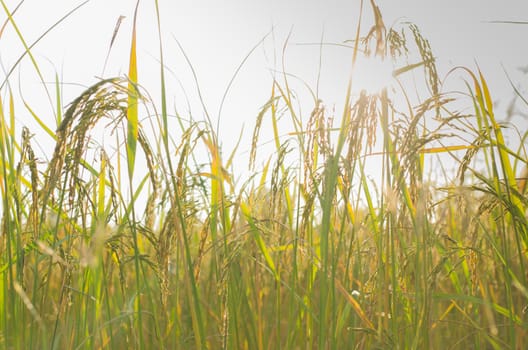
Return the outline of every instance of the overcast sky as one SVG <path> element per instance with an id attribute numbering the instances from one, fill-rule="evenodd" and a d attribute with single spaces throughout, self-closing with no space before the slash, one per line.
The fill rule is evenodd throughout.
<path id="1" fill-rule="evenodd" d="M 271 94 L 271 78 L 275 70 L 281 70 L 282 48 L 290 35 L 284 58 L 286 71 L 299 77 L 315 90 L 319 78 L 319 96 L 330 109 L 342 102 L 350 69 L 350 49 L 325 44 L 321 56 L 319 43 L 340 43 L 353 38 L 358 20 L 359 0 L 223 0 L 160 0 L 165 61 L 169 69 L 169 93 L 171 109 L 187 115 L 187 97 L 195 120 L 203 118 L 190 70 L 177 44 L 181 44 L 196 71 L 208 111 L 216 122 L 222 96 L 237 67 L 252 48 L 267 34 L 267 39 L 247 60 L 228 95 L 221 115 L 220 135 L 229 151 L 243 126 L 246 141 L 250 139 L 256 114 Z M 498 24 L 491 21 L 528 21 L 528 1 L 456 0 L 429 1 L 425 0 L 378 0 L 386 27 L 401 28 L 406 21 L 416 23 L 430 43 L 438 62 L 440 76 L 459 64 L 475 69 L 477 62 L 487 78 L 499 106 L 506 106 L 513 94 L 503 70 L 502 64 L 522 90 L 526 85 L 526 76 L 516 68 L 528 66 L 527 24 Z M 52 82 L 56 71 L 63 83 L 91 85 L 100 77 L 117 17 L 126 15 L 111 52 L 104 77 L 127 74 L 134 0 L 91 0 L 54 29 L 32 49 L 46 79 Z M 158 43 L 153 0 L 142 0 L 139 7 L 138 30 L 139 81 L 156 97 L 159 89 Z M 82 1 L 46 0 L 25 0 L 13 18 L 28 44 L 34 42 L 41 34 Z M 29 101 L 38 101 L 44 94 L 27 56 L 9 80 L 12 84 L 20 78 L 23 96 Z M 0 39 L 0 59 L 4 70 L 9 69 L 24 51 L 12 27 L 8 24 Z M 64 85 L 64 98 L 68 103 L 82 90 L 82 86 Z M 373 23 L 369 1 L 364 1 L 364 28 Z M 49 105 L 43 103 L 33 107 L 43 115 L 50 115 Z M 34 121 L 22 114 L 18 116 L 20 123 L 33 125 Z M 295 87 L 310 100 L 307 92 L 298 81 Z M 7 0 L 6 5 L 12 11 L 19 2 Z M 304 111 L 307 118 L 311 106 L 308 102 Z M 7 16 L 3 11 L 0 17 L 2 24 Z M 317 71 L 321 60 L 321 72 Z"/>

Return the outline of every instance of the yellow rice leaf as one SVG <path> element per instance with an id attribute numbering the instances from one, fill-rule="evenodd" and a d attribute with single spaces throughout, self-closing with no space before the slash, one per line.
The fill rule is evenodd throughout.
<path id="1" fill-rule="evenodd" d="M 439 153 L 450 152 L 454 151 L 470 149 L 475 148 L 475 146 L 469 145 L 453 145 L 451 146 L 446 146 L 438 147 L 426 148 L 419 151 L 419 153 L 423 153 L 430 154 Z"/>
<path id="2" fill-rule="evenodd" d="M 507 149 L 503 135 L 500 127 L 496 121 L 494 116 L 493 109 L 493 102 L 485 79 L 483 75 L 479 69 L 479 74 L 483 91 L 484 96 L 484 100 L 486 104 L 487 111 L 495 133 L 496 140 L 501 158 L 501 164 L 503 168 L 508 185 L 517 190 L 517 186 L 515 176 L 508 154 Z M 523 213 L 524 211 L 519 200 L 516 204 Z"/>
<path id="3" fill-rule="evenodd" d="M 375 330 L 374 324 L 371 322 L 363 310 L 360 305 L 350 294 L 336 278 L 335 283 L 335 284 L 337 288 L 347 301 L 352 307 L 361 320 L 362 320 L 369 329 L 374 330 Z"/>
<path id="4" fill-rule="evenodd" d="M 129 64 L 129 72 L 128 77 L 129 81 L 128 86 L 127 120 L 127 157 L 129 176 L 132 177 L 134 169 L 135 161 L 136 149 L 138 134 L 138 102 L 137 81 L 138 83 L 137 66 L 136 39 L 136 25 L 137 13 L 139 2 L 138 2 L 135 9 L 133 25 L 131 46 Z"/>

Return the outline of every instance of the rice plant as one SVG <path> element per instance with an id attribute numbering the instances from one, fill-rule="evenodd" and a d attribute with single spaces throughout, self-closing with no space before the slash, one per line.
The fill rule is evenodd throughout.
<path id="1" fill-rule="evenodd" d="M 494 110 L 492 92 L 479 68 L 455 68 L 445 79 L 456 73 L 466 78 L 459 91 L 444 91 L 431 46 L 416 25 L 385 26 L 380 9 L 370 1 L 375 21 L 365 29 L 360 25 L 350 42 L 352 67 L 359 55 L 376 56 L 395 63 L 394 84 L 374 93 L 355 94 L 353 68 L 341 114 L 335 115 L 315 96 L 310 114 L 298 110 L 287 72 L 276 75 L 255 122 L 249 161 L 252 177 L 239 178 L 233 159 L 237 150 L 223 150 L 211 117 L 200 120 L 168 112 L 163 45 L 159 48 L 161 101 L 158 106 L 138 80 L 135 23 L 132 29 L 128 75 L 100 80 L 63 105 L 58 81 L 56 87 L 56 126 L 46 125 L 27 103 L 25 112 L 56 142 L 52 153 L 37 157 L 35 131 L 17 123 L 18 108 L 7 74 L 0 93 L 0 132 L 2 213 L 0 237 L 0 341 L 2 348 L 75 349 L 109 348 L 314 349 L 459 349 L 464 348 L 521 349 L 527 341 L 528 277 L 526 267 L 528 237 L 526 180 L 528 165 L 526 147 L 527 132 L 504 123 Z M 272 129 L 274 150 L 268 155 L 260 149 L 262 128 Z M 505 140 L 506 131 L 519 136 L 520 146 L 515 150 Z M 371 179 L 366 167 L 378 161 L 380 180 Z M 15 20 L 5 5 L 9 25 L 16 27 Z"/>

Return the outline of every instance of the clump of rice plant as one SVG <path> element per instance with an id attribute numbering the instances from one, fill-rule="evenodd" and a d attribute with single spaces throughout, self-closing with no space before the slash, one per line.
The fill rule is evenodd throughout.
<path id="1" fill-rule="evenodd" d="M 232 155 L 226 159 L 210 119 L 198 122 L 180 115 L 172 120 L 167 112 L 164 57 L 160 44 L 160 72 L 161 106 L 156 106 L 138 80 L 135 25 L 132 34 L 128 76 L 97 81 L 64 108 L 57 97 L 58 124 L 55 128 L 39 123 L 55 139 L 55 149 L 44 158 L 36 155 L 34 137 L 27 125 L 17 134 L 15 98 L 7 83 L 3 85 L 0 101 L 0 133 L 2 212 L 0 235 L 0 342 L 4 348 L 215 348 L 232 349 L 302 348 L 341 349 L 406 348 L 421 349 L 468 348 L 519 349 L 527 340 L 528 279 L 526 268 L 528 236 L 526 182 L 526 131 L 518 130 L 522 146 L 512 150 L 503 134 L 513 126 L 500 124 L 486 79 L 478 69 L 456 68 L 466 79 L 466 94 L 444 91 L 431 47 L 415 25 L 386 29 L 379 8 L 371 1 L 375 21 L 366 33 L 359 26 L 352 44 L 352 65 L 359 54 L 376 55 L 395 62 L 394 85 L 375 93 L 352 93 L 352 74 L 341 114 L 336 116 L 315 98 L 309 115 L 295 109 L 287 72 L 276 77 L 256 119 L 249 162 L 253 176 L 238 181 Z M 259 146 L 260 131 L 268 126 L 274 131 L 274 152 L 264 155 Z M 371 159 L 379 159 L 380 181 L 373 181 L 366 170 Z M 432 161 L 444 175 L 440 180 L 430 174 Z M 289 119 L 290 129 L 279 129 L 278 118 Z M 459 104 L 471 105 L 471 112 L 460 113 Z M 207 161 L 198 160 L 197 153 L 206 153 Z M 96 138 L 99 130 L 104 130 L 104 140 Z M 37 123 L 43 119 L 31 112 Z M 412 72 L 416 82 L 408 84 Z M 256 158 L 264 160 L 260 169 Z"/>

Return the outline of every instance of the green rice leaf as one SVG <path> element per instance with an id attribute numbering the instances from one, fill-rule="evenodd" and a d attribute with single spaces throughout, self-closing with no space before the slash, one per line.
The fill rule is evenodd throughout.
<path id="1" fill-rule="evenodd" d="M 241 210 L 247 221 L 251 229 L 254 238 L 256 243 L 260 250 L 263 255 L 267 265 L 273 274 L 276 280 L 279 281 L 280 277 L 278 273 L 273 260 L 269 252 L 269 250 L 261 235 L 259 230 L 252 216 L 249 208 L 246 203 L 242 202 L 240 206 Z"/>

